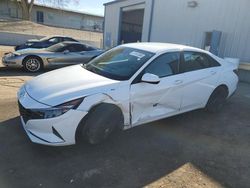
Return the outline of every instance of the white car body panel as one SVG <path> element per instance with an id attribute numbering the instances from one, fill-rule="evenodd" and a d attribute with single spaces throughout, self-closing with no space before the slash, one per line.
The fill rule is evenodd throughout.
<path id="1" fill-rule="evenodd" d="M 131 101 L 132 121 L 132 125 L 137 125 L 142 122 L 146 122 L 166 114 L 174 114 L 179 112 L 181 107 L 182 95 L 183 95 L 182 90 L 182 84 L 175 82 L 182 79 L 180 75 L 174 75 L 166 78 L 162 78 L 159 84 L 155 84 L 143 83 L 143 82 L 131 85 L 130 96 Z"/>
<path id="2" fill-rule="evenodd" d="M 21 118 L 21 121 L 24 129 L 28 135 L 31 140 L 36 143 L 47 145 L 60 146 L 70 145 L 75 144 L 75 135 L 78 124 L 81 120 L 87 113 L 88 112 L 84 112 L 75 110 L 72 110 L 67 113 L 66 113 L 59 117 L 50 119 L 46 119 L 44 122 L 44 119 L 40 120 L 29 120 L 25 125 L 23 118 Z M 56 129 L 59 134 L 64 138 L 62 139 L 60 138 L 54 134 L 53 134 L 52 130 L 52 126 Z M 70 125 L 70 130 L 69 128 Z"/>
<path id="3" fill-rule="evenodd" d="M 207 100 L 211 94 L 217 86 L 218 79 L 219 75 L 218 71 L 219 67 L 214 67 L 216 68 L 212 68 L 201 70 L 189 72 L 183 74 L 183 82 L 182 92 L 185 93 L 185 94 L 183 98 L 181 106 L 182 106 L 182 110 L 189 109 L 194 109 L 198 107 L 205 107 Z"/>
<path id="4" fill-rule="evenodd" d="M 93 73 L 86 70 L 80 65 L 76 65 L 49 72 L 44 74 L 36 77 L 32 80 L 27 83 L 25 87 L 29 94 L 34 97 L 37 101 L 51 106 L 55 106 L 71 100 L 83 97 L 89 95 L 97 93 L 101 90 L 104 92 L 118 87 L 119 82 L 117 81 L 106 78 Z"/>
<path id="5" fill-rule="evenodd" d="M 29 120 L 26 124 L 24 121 L 22 117 L 21 118 L 21 122 L 23 126 L 24 129 L 29 137 L 33 142 L 42 144 L 47 145 L 59 146 L 62 145 L 70 145 L 75 143 L 75 134 L 77 126 L 79 122 L 87 113 L 87 112 L 80 111 L 74 110 L 70 110 L 69 112 L 64 114 L 61 116 L 56 118 L 46 119 L 46 121 L 44 121 L 44 119 L 33 120 Z M 21 103 L 23 107 L 27 108 L 28 109 L 42 109 L 50 107 L 50 106 L 40 103 L 35 100 L 29 96 L 26 91 L 23 95 L 19 91 L 18 95 L 19 103 Z M 61 139 L 56 136 L 52 133 L 52 126 L 63 136 L 64 140 Z M 70 125 L 70 130 L 65 131 L 69 125 Z"/>
<path id="6" fill-rule="evenodd" d="M 238 76 L 232 71 L 235 69 L 234 65 L 207 52 L 199 49 L 185 46 L 169 44 L 147 43 L 137 43 L 135 44 L 126 44 L 122 46 L 153 52 L 155 55 L 150 59 L 127 81 L 117 81 L 96 74 L 86 70 L 82 66 L 77 65 L 56 70 L 37 77 L 25 84 L 25 93 L 22 88 L 18 95 L 18 99 L 22 106 L 27 109 L 42 109 L 62 104 L 66 102 L 81 98 L 85 98 L 76 110 L 71 110 L 60 116 L 49 119 L 40 119 L 28 120 L 26 124 L 21 117 L 22 123 L 27 133 L 32 141 L 37 143 L 55 146 L 69 145 L 75 143 L 75 136 L 78 125 L 93 107 L 102 103 L 109 103 L 118 106 L 122 111 L 124 118 L 124 129 L 131 128 L 142 124 L 196 109 L 204 108 L 208 100 L 214 89 L 221 85 L 227 85 L 230 97 L 237 88 Z M 169 52 L 179 52 L 184 50 L 206 53 L 216 59 L 222 66 L 216 67 L 169 76 L 161 79 L 158 84 L 152 84 L 140 82 L 135 84 L 133 82 L 136 77 L 156 58 L 160 55 Z M 63 140 L 52 132 L 53 127 L 60 134 Z"/>

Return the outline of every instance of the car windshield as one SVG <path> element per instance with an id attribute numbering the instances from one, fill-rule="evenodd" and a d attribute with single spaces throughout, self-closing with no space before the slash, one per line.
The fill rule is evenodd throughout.
<path id="1" fill-rule="evenodd" d="M 132 48 L 124 47 L 117 47 L 115 48 L 110 50 L 97 58 L 96 58 L 89 63 L 83 66 L 86 69 L 97 74 L 116 80 L 129 80 L 143 64 L 147 62 L 154 54 L 150 52 L 145 51 Z"/>
<path id="2" fill-rule="evenodd" d="M 54 45 L 53 45 L 47 48 L 48 51 L 53 52 L 62 52 L 65 48 L 67 45 L 63 43 L 59 43 Z"/>
<path id="3" fill-rule="evenodd" d="M 85 46 L 86 50 L 84 51 L 88 51 L 99 50 L 98 48 L 86 45 Z"/>

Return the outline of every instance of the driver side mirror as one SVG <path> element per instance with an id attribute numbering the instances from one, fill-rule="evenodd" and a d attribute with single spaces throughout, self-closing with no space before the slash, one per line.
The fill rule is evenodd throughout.
<path id="1" fill-rule="evenodd" d="M 153 84 L 157 84 L 161 81 L 160 80 L 159 76 L 153 74 L 147 73 L 145 73 L 142 77 L 141 81 L 147 83 Z"/>
<path id="2" fill-rule="evenodd" d="M 64 49 L 63 54 L 67 54 L 71 51 L 68 50 L 65 50 Z"/>

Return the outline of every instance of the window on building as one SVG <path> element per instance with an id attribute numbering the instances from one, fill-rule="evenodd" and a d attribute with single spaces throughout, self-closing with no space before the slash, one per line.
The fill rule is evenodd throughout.
<path id="1" fill-rule="evenodd" d="M 37 11 L 37 22 L 40 23 L 44 23 L 44 13 L 41 11 Z"/>
<path id="2" fill-rule="evenodd" d="M 205 32 L 205 37 L 203 50 L 204 49 L 206 50 L 209 51 L 211 46 L 212 32 Z"/>

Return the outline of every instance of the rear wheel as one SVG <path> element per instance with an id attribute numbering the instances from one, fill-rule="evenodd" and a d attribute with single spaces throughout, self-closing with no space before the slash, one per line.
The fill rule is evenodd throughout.
<path id="1" fill-rule="evenodd" d="M 228 95 L 228 91 L 226 87 L 221 86 L 216 89 L 215 90 L 210 97 L 208 102 L 206 106 L 207 111 L 214 113 L 219 112 L 223 107 L 226 101 Z"/>
<path id="2" fill-rule="evenodd" d="M 29 57 L 27 57 L 24 61 L 23 66 L 24 64 L 24 69 L 29 72 L 36 72 L 40 71 L 43 67 L 43 64 L 41 59 L 37 57 L 31 56 Z"/>
<path id="3" fill-rule="evenodd" d="M 116 106 L 111 104 L 100 104 L 92 109 L 89 113 L 85 120 L 81 123 L 83 123 L 80 128 L 80 134 L 77 136 L 83 137 L 88 143 L 92 144 L 96 144 L 100 143 L 111 135 L 111 133 L 112 133 L 119 128 L 121 128 L 123 124 L 123 115 L 119 107 Z"/>

